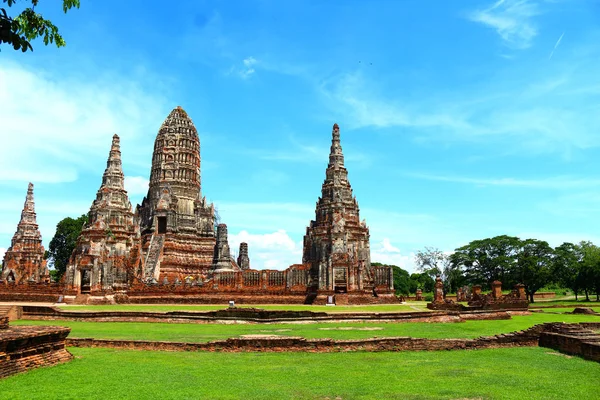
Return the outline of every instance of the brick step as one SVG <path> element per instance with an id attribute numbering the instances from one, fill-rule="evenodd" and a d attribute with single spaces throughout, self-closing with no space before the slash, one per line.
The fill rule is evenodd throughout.
<path id="1" fill-rule="evenodd" d="M 7 315 L 11 310 L 14 306 L 10 305 L 6 306 L 7 305 L 3 305 L 1 306 L 0 307 L 0 317 Z"/>

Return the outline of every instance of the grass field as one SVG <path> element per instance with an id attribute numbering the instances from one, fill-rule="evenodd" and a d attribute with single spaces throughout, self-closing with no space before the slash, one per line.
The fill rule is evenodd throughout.
<path id="1" fill-rule="evenodd" d="M 252 307 L 270 310 L 288 310 L 297 311 L 301 310 L 332 313 L 341 312 L 400 312 L 431 311 L 426 308 L 427 301 L 409 302 L 403 304 L 369 305 L 345 306 L 337 306 L 333 307 L 327 306 L 301 305 L 238 305 L 238 307 Z M 58 306 L 65 310 L 96 311 L 150 311 L 157 312 L 180 311 L 209 311 L 227 308 L 227 304 L 207 305 L 180 305 L 176 304 L 168 305 L 148 305 L 119 304 L 115 305 L 64 305 Z M 543 308 L 561 306 L 571 312 L 574 307 L 589 307 L 600 310 L 600 302 L 592 301 L 588 302 L 571 300 L 558 300 L 551 299 L 547 300 L 540 300 L 530 304 L 530 308 Z"/>
<path id="2" fill-rule="evenodd" d="M 237 353 L 165 352 L 80 348 L 68 349 L 77 357 L 70 363 L 38 370 L 0 380 L 0 398 L 5 399 L 173 399 L 194 398 L 219 399 L 451 399 L 597 399 L 600 379 L 600 366 L 596 363 L 558 354 L 546 348 L 522 348 L 443 352 L 351 353 Z"/>
<path id="3" fill-rule="evenodd" d="M 553 308 L 555 307 L 551 308 L 540 308 L 546 313 L 560 313 L 571 312 L 573 311 L 575 307 L 561 307 Z M 598 306 L 591 306 L 586 308 L 590 308 L 594 311 L 600 313 L 600 305 L 596 305 Z"/>
<path id="4" fill-rule="evenodd" d="M 364 323 L 334 322 L 295 324 L 288 323 L 266 324 L 219 324 L 211 323 L 207 324 L 131 322 L 93 322 L 71 321 L 36 321 L 22 320 L 14 321 L 12 325 L 52 325 L 67 326 L 73 328 L 69 337 L 82 338 L 140 340 L 186 342 L 203 342 L 248 334 L 269 334 L 315 338 L 354 339 L 376 337 L 407 336 L 429 338 L 472 338 L 522 330 L 543 322 L 582 322 L 587 321 L 600 322 L 600 317 L 592 315 L 581 315 L 537 313 L 527 316 L 513 316 L 511 320 L 470 321 L 459 323 Z"/>
<path id="5" fill-rule="evenodd" d="M 594 300 L 590 301 L 586 301 L 580 300 L 576 301 L 573 299 L 541 299 L 534 302 L 535 303 L 530 303 L 530 308 L 541 308 L 557 306 L 574 307 L 600 307 L 600 302 Z"/>
<path id="6" fill-rule="evenodd" d="M 290 305 L 238 305 L 238 307 L 255 308 L 270 310 L 280 310 L 326 312 L 330 313 L 341 312 L 404 312 L 429 311 L 426 307 L 426 302 L 412 302 L 408 304 L 374 305 L 348 306 L 336 306 Z M 109 311 L 151 311 L 156 312 L 179 311 L 209 311 L 227 308 L 229 306 L 224 304 L 217 305 L 142 305 L 119 304 L 115 305 L 97 305 L 91 306 L 67 305 L 59 306 L 64 310 Z"/>

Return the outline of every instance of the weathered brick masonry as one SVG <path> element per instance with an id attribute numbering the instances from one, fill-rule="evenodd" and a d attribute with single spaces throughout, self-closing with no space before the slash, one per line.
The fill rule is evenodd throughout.
<path id="1" fill-rule="evenodd" d="M 72 355 L 65 349 L 65 340 L 71 328 L 55 327 L 22 326 L 14 327 L 15 326 L 0 330 L 0 378 L 26 371 L 33 368 L 52 365 L 68 361 L 72 359 Z"/>
<path id="2" fill-rule="evenodd" d="M 600 330 L 600 322 L 596 323 L 566 324 L 549 324 L 544 332 L 541 333 L 539 344 L 540 346 L 554 349 L 565 353 L 577 355 L 589 360 L 600 362 L 600 334 L 596 333 Z"/>
<path id="3" fill-rule="evenodd" d="M 213 311 L 182 311 L 160 312 L 126 311 L 74 311 L 51 307 L 23 306 L 23 318 L 34 320 L 62 320 L 135 322 L 139 321 L 154 322 L 194 322 L 198 323 L 213 322 L 219 322 L 225 320 L 237 320 L 264 323 L 299 321 L 307 322 L 346 321 L 427 322 L 462 322 L 468 320 L 487 320 L 510 319 L 512 315 L 505 311 L 500 311 L 440 312 L 381 313 L 332 313 L 305 311 L 285 311 L 239 308 L 231 308 Z"/>
<path id="4" fill-rule="evenodd" d="M 105 347 L 125 349 L 172 351 L 188 351 L 259 352 L 281 352 L 286 351 L 323 352 L 368 351 L 414 351 L 459 350 L 507 347 L 537 346 L 539 335 L 539 329 L 535 327 L 529 330 L 488 337 L 482 337 L 475 339 L 431 339 L 404 337 L 377 338 L 353 340 L 309 339 L 298 337 L 267 336 L 261 337 L 231 338 L 224 340 L 202 343 L 161 342 L 117 340 L 81 339 L 69 338 L 66 345 L 77 347 Z"/>

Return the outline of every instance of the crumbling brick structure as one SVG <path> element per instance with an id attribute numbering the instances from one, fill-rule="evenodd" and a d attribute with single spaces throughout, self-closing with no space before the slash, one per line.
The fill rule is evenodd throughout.
<path id="1" fill-rule="evenodd" d="M 189 278 L 197 282 L 204 282 L 214 269 L 229 271 L 239 271 L 236 261 L 231 258 L 227 241 L 227 232 L 226 225 L 222 224 L 215 235 L 215 208 L 202 196 L 200 168 L 201 164 L 199 136 L 194 124 L 186 112 L 180 107 L 176 107 L 165 120 L 161 126 L 155 141 L 148 194 L 136 211 L 140 222 L 144 266 L 140 271 L 140 278 L 146 282 L 181 281 Z"/>
<path id="2" fill-rule="evenodd" d="M 68 287 L 82 293 L 96 293 L 126 289 L 133 277 L 134 270 L 140 263 L 140 241 L 139 228 L 134 218 L 131 204 L 124 186 L 124 175 L 122 169 L 119 137 L 115 134 L 113 139 L 101 185 L 93 202 L 88 214 L 88 222 L 83 228 L 69 262 L 65 276 L 66 283 Z"/>
<path id="3" fill-rule="evenodd" d="M 360 220 L 358 203 L 352 192 L 347 170 L 344 165 L 344 157 L 341 146 L 339 125 L 333 124 L 332 141 L 326 175 L 316 207 L 316 217 L 307 228 L 304 239 L 303 262 L 311 266 L 311 286 L 324 296 L 336 293 L 361 294 L 372 293 L 375 297 L 377 290 L 381 295 L 391 293 L 393 286 L 392 269 L 387 267 L 372 267 L 370 257 L 369 230 L 365 221 Z"/>
<path id="4" fill-rule="evenodd" d="M 436 277 L 434 302 L 426 304 L 428 308 L 434 310 L 491 310 L 496 309 L 500 310 L 505 309 L 528 309 L 529 303 L 524 289 L 524 285 L 520 284 L 516 285 L 514 290 L 509 294 L 503 296 L 502 291 L 501 282 L 497 281 L 492 282 L 491 287 L 492 290 L 490 294 L 482 294 L 481 290 L 481 286 L 475 284 L 472 288 L 472 293 L 468 302 L 468 307 L 450 300 L 444 298 L 442 289 L 443 285 L 440 277 Z M 462 292 L 460 297 L 464 298 Z"/>
<path id="5" fill-rule="evenodd" d="M 392 268 L 371 266 L 370 258 L 369 230 L 364 221 L 360 221 L 358 203 L 353 195 L 344 163 L 338 124 L 333 126 L 331 150 L 321 197 L 317 203 L 316 216 L 305 232 L 303 264 L 293 265 L 283 270 L 251 270 L 247 243 L 241 243 L 237 260 L 232 257 L 226 224 L 219 223 L 214 206 L 207 202 L 201 191 L 199 135 L 190 117 L 181 107 L 175 107 L 163 122 L 155 139 L 148 193 L 133 214 L 124 186 L 119 137 L 114 135 L 102 183 L 89 212 L 89 221 L 82 231 L 70 260 L 65 276 L 64 301 L 93 302 L 115 301 L 184 302 L 225 302 L 234 298 L 244 301 L 311 303 L 323 304 L 329 298 L 338 304 L 387 303 L 398 301 L 393 294 Z M 44 254 L 33 211 L 33 196 L 31 190 L 22 219 L 24 227 L 35 228 L 30 236 L 37 240 L 36 254 Z M 34 287 L 29 284 L 0 291 L 0 299 L 29 300 Z M 43 286 L 35 288 L 37 298 L 55 298 L 61 295 L 54 287 L 43 297 Z M 8 279 L 22 278 L 10 269 Z M 107 297 L 90 299 L 79 294 Z"/>
<path id="6" fill-rule="evenodd" d="M 48 282 L 50 279 L 49 274 L 44 257 L 45 251 L 36 218 L 35 205 L 34 201 L 33 184 L 29 182 L 26 198 L 16 232 L 12 238 L 11 245 L 4 255 L 2 271 L 0 275 L 0 283 L 17 284 L 28 282 Z"/>
<path id="7" fill-rule="evenodd" d="M 13 307 L 0 306 L 0 379 L 10 375 L 26 371 L 33 368 L 52 365 L 72 360 L 72 355 L 65 349 L 65 341 L 71 329 L 63 327 L 31 326 L 9 326 L 7 313 L 11 311 Z"/>

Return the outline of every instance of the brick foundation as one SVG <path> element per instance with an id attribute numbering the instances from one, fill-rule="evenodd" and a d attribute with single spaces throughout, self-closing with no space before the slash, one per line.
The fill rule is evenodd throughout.
<path id="1" fill-rule="evenodd" d="M 24 319 L 37 320 L 63 320 L 131 322 L 175 322 L 190 323 L 219 322 L 226 320 L 235 320 L 262 323 L 291 322 L 295 321 L 310 322 L 342 321 L 427 322 L 461 322 L 467 320 L 487 320 L 510 319 L 512 314 L 505 311 L 474 311 L 461 313 L 455 312 L 410 312 L 368 313 L 364 312 L 356 313 L 333 313 L 306 311 L 291 311 L 267 310 L 248 308 L 226 308 L 214 311 L 181 311 L 159 312 L 131 311 L 77 311 L 67 310 L 55 307 L 37 306 L 22 306 L 22 315 Z"/>
<path id="2" fill-rule="evenodd" d="M 600 330 L 600 323 L 583 323 L 581 324 L 550 324 L 546 331 L 541 333 L 539 343 L 540 346 L 554 349 L 564 353 L 577 355 L 589 360 L 600 362 L 600 335 L 593 330 Z"/>
<path id="3" fill-rule="evenodd" d="M 37 367 L 53 365 L 71 360 L 74 357 L 65 349 L 65 340 L 70 331 L 70 328 L 57 327 L 46 327 L 20 326 L 18 327 L 11 327 L 0 331 L 0 378 L 29 370 Z"/>
<path id="4" fill-rule="evenodd" d="M 252 352 L 335 352 L 358 351 L 422 351 L 475 349 L 528 346 L 537 346 L 539 334 L 538 328 L 530 330 L 488 337 L 482 337 L 475 339 L 431 339 L 403 337 L 376 338 L 352 340 L 314 339 L 298 337 L 267 336 L 255 337 L 230 338 L 225 340 L 202 343 L 162 342 L 118 340 L 81 339 L 72 338 L 67 339 L 67 345 L 75 347 L 105 347 L 121 349 L 127 349 L 169 351 L 195 351 Z"/>

